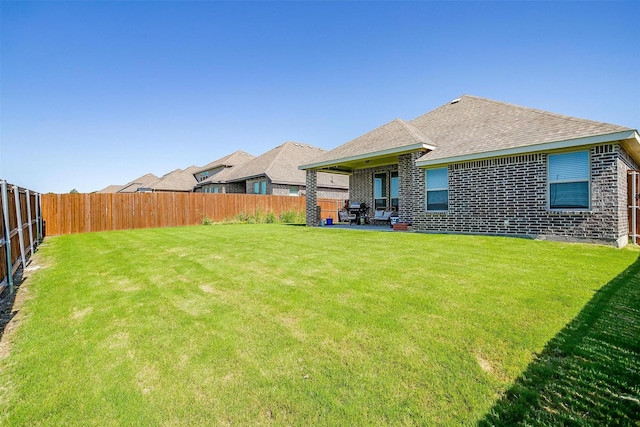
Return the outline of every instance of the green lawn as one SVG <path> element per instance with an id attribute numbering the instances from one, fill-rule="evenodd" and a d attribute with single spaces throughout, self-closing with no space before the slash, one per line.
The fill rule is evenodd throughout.
<path id="1" fill-rule="evenodd" d="M 43 268 L 31 273 L 20 290 L 29 296 L 19 312 L 20 326 L 11 335 L 11 354 L 0 361 L 0 425 L 423 425 L 498 424 L 521 421 L 530 424 L 631 424 L 638 416 L 639 348 L 640 264 L 636 250 L 491 237 L 383 233 L 276 225 L 219 225 L 86 234 L 48 238 L 33 262 Z M 567 368 L 562 361 L 571 355 L 573 366 L 590 362 L 587 349 L 610 342 L 611 354 L 580 372 L 590 413 L 572 406 L 579 396 L 562 401 Z M 597 399 L 605 387 L 608 391 L 606 404 Z M 617 368 L 603 375 L 608 359 Z"/>

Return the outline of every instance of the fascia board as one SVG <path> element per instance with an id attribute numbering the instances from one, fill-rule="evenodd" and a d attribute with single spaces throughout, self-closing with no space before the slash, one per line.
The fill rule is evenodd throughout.
<path id="1" fill-rule="evenodd" d="M 442 158 L 430 160 L 417 160 L 415 164 L 419 167 L 427 167 L 436 165 L 454 163 L 506 156 L 545 151 L 577 147 L 621 140 L 638 137 L 636 131 L 632 130 L 608 134 L 553 142 L 512 148 L 508 149 L 490 151 L 465 155 Z"/>
<path id="2" fill-rule="evenodd" d="M 382 157 L 395 154 L 401 154 L 423 149 L 432 150 L 436 148 L 435 146 L 423 143 L 420 143 L 411 145 L 393 148 L 391 149 L 357 155 L 321 162 L 298 166 L 298 169 L 302 170 L 313 169 L 318 169 L 324 167 L 335 165 L 343 163 L 369 159 L 378 157 Z"/>

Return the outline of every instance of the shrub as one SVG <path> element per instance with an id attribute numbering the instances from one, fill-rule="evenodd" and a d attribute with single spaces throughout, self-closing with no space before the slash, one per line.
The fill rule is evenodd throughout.
<path id="1" fill-rule="evenodd" d="M 273 211 L 265 212 L 259 208 L 253 213 L 240 212 L 231 218 L 226 218 L 223 222 L 226 224 L 236 224 L 240 223 L 249 224 L 261 224 L 284 223 L 305 223 L 305 217 L 304 212 L 296 211 L 295 210 L 283 212 L 278 217 Z"/>
<path id="2" fill-rule="evenodd" d="M 290 211 L 286 211 L 280 214 L 280 222 L 285 223 L 304 223 L 306 220 L 304 212 L 292 210 Z"/>

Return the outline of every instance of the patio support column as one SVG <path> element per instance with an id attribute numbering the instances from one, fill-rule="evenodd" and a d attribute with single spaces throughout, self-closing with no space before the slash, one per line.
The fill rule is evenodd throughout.
<path id="1" fill-rule="evenodd" d="M 317 170 L 306 170 L 306 226 L 318 226 L 320 219 L 318 216 L 316 208 L 317 202 Z"/>
<path id="2" fill-rule="evenodd" d="M 424 171 L 418 168 L 415 161 L 424 154 L 421 152 L 414 152 L 398 156 L 399 184 L 399 213 L 400 221 L 412 223 L 416 213 L 419 213 L 424 206 Z"/>

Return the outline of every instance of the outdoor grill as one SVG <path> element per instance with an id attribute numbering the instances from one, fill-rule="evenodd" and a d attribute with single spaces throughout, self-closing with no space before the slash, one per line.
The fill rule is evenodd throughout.
<path id="1" fill-rule="evenodd" d="M 349 206 L 348 210 L 350 215 L 355 215 L 356 217 L 356 223 L 361 223 L 360 218 L 364 218 L 366 223 L 367 222 L 368 222 L 367 214 L 368 210 L 366 203 L 360 203 L 354 202 L 356 203 L 350 203 Z"/>

